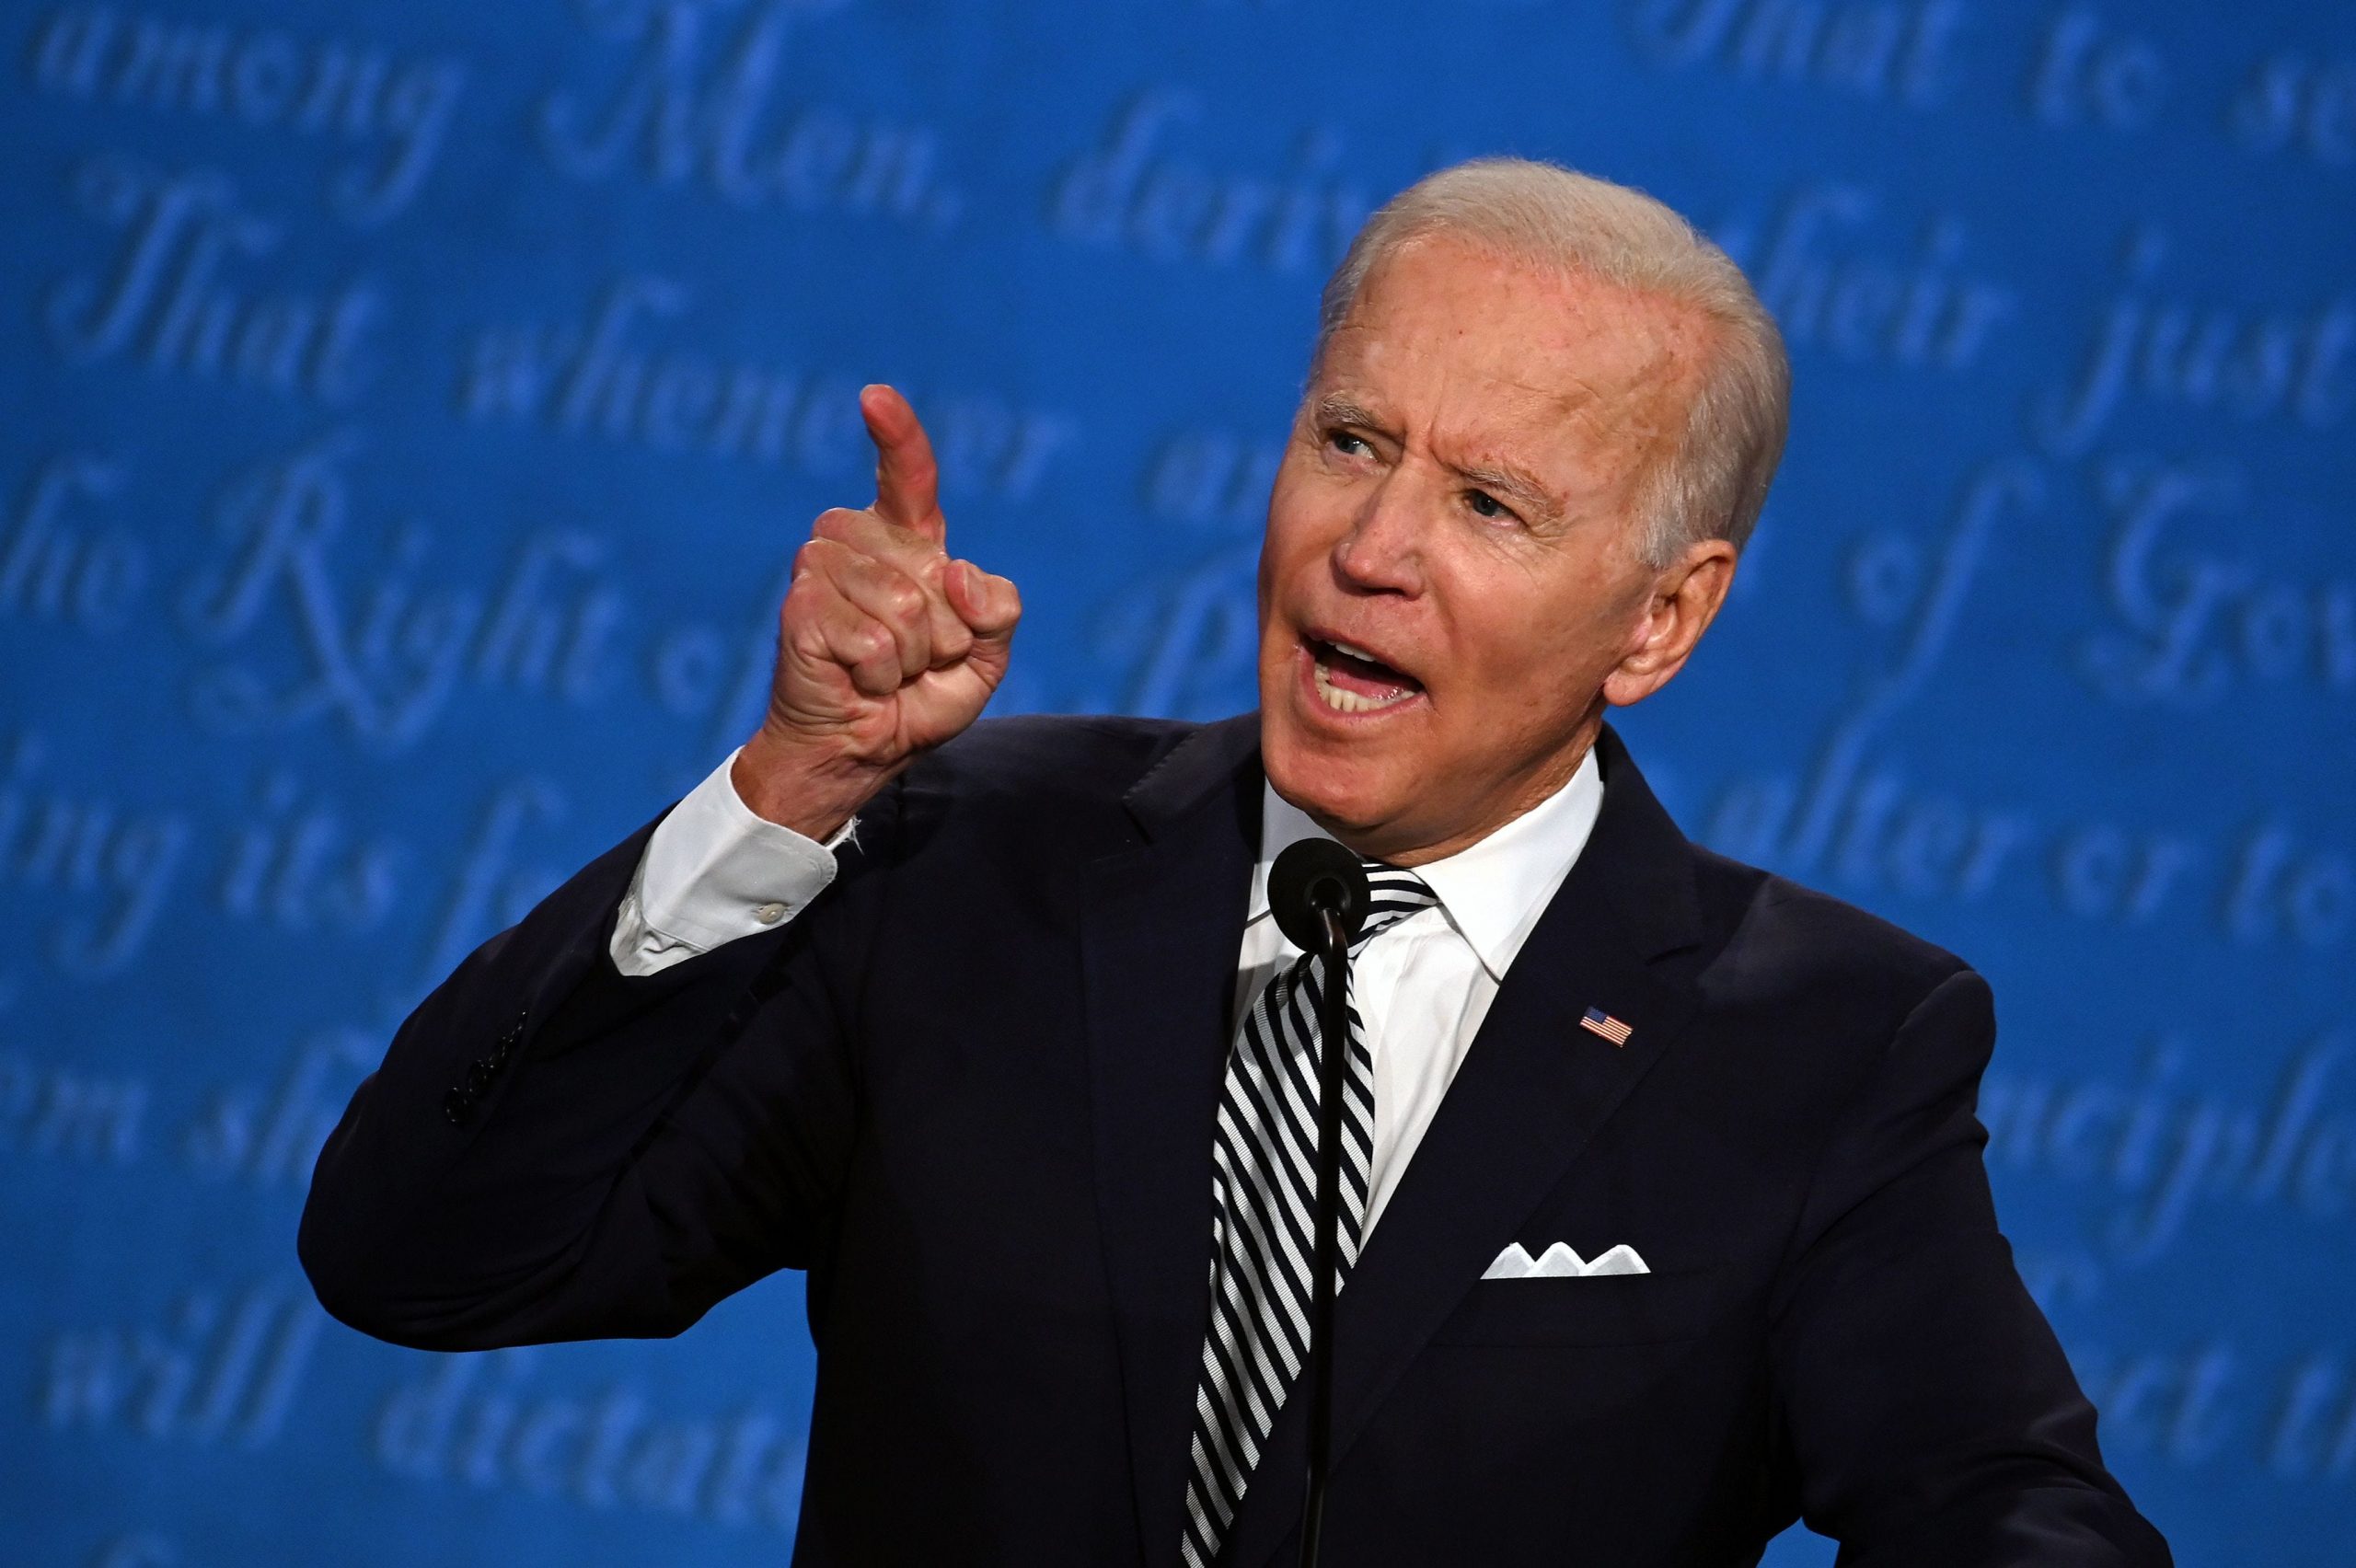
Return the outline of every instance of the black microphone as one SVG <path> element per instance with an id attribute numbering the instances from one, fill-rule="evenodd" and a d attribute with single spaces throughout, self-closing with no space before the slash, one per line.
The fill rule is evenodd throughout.
<path id="1" fill-rule="evenodd" d="M 1299 1562 L 1303 1568 L 1314 1568 L 1318 1561 L 1331 1442 L 1333 1315 L 1336 1275 L 1342 1105 L 1347 1045 L 1346 980 L 1350 941 L 1363 924 L 1370 903 L 1368 876 L 1357 856 L 1330 838 L 1299 840 L 1277 855 L 1267 885 L 1270 908 L 1283 934 L 1305 952 L 1322 955 L 1319 1124 L 1310 1328 L 1307 1474 Z"/>
<path id="2" fill-rule="evenodd" d="M 1369 878 L 1358 857 L 1330 838 L 1313 837 L 1297 840 L 1279 854 L 1272 866 L 1267 891 L 1271 911 L 1284 935 L 1303 951 L 1313 951 L 1321 940 L 1320 911 L 1330 909 L 1343 920 L 1345 948 L 1364 922 L 1369 903 Z"/>

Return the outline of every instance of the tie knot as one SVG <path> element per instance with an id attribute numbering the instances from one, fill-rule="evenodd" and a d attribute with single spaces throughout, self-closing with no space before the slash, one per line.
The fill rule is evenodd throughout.
<path id="1" fill-rule="evenodd" d="M 1352 943 L 1353 951 L 1387 928 L 1440 902 L 1438 896 L 1415 872 L 1378 859 L 1361 857 L 1361 863 L 1368 875 L 1369 901 L 1366 917 Z"/>

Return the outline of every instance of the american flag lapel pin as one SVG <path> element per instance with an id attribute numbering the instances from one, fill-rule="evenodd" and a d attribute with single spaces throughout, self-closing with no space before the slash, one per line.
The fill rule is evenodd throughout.
<path id="1" fill-rule="evenodd" d="M 1615 1046 L 1623 1046 L 1633 1032 L 1631 1026 L 1596 1008 L 1589 1007 L 1579 1022 L 1581 1027 L 1607 1040 Z"/>

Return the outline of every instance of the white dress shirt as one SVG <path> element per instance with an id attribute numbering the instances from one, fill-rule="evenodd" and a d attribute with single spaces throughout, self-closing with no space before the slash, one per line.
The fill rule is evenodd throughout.
<path id="1" fill-rule="evenodd" d="M 1602 782 L 1592 747 L 1568 781 L 1539 805 L 1463 850 L 1414 869 L 1440 901 L 1373 936 L 1353 963 L 1352 990 L 1373 1063 L 1374 1116 L 1371 1186 L 1364 1228 L 1369 1233 L 1418 1146 L 1516 954 L 1586 845 L 1601 805 Z M 824 844 L 760 817 L 743 802 L 730 780 L 733 752 L 656 826 L 621 905 L 609 951 L 623 974 L 648 975 L 711 947 L 772 928 L 797 915 L 823 893 L 837 872 L 834 847 L 855 835 L 856 817 Z M 1330 836 L 1264 783 L 1263 829 L 1240 956 L 1230 1032 L 1261 986 L 1300 951 L 1279 930 L 1266 903 L 1266 880 L 1276 855 L 1300 838 Z"/>

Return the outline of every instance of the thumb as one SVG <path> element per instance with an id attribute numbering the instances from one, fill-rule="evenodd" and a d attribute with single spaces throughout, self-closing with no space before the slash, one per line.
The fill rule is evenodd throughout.
<path id="1" fill-rule="evenodd" d="M 979 640 L 1002 641 L 1011 638 L 1022 612 L 1020 593 L 1011 580 L 984 571 L 969 560 L 953 560 L 943 581 L 951 605 Z"/>

